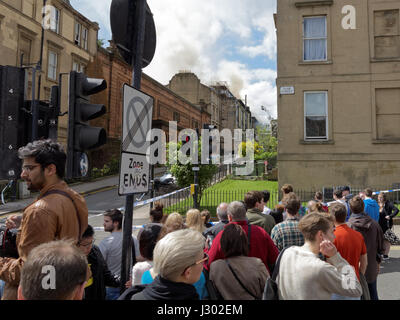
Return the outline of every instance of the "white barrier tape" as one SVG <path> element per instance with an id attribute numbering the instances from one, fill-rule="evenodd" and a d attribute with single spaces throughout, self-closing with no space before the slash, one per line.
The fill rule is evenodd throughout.
<path id="1" fill-rule="evenodd" d="M 400 189 L 391 189 L 393 190 L 389 190 L 379 191 L 373 192 L 373 195 L 376 195 L 380 193 L 388 193 L 400 191 Z M 327 205 L 329 206 L 337 201 L 330 201 L 332 202 L 328 202 Z"/>
<path id="2" fill-rule="evenodd" d="M 155 201 L 160 200 L 162 199 L 178 193 L 181 192 L 185 191 L 189 189 L 190 189 L 190 187 L 186 187 L 186 188 L 181 189 L 167 194 L 165 195 L 160 196 L 142 201 L 136 202 L 134 202 L 133 207 L 135 207 L 145 205 Z M 126 207 L 122 207 L 118 209 L 120 210 L 124 210 L 125 208 Z"/>
<path id="3" fill-rule="evenodd" d="M 142 229 L 145 226 L 141 225 L 134 225 L 136 226 L 132 226 L 132 230 Z M 93 227 L 94 231 L 104 231 L 104 227 Z"/>

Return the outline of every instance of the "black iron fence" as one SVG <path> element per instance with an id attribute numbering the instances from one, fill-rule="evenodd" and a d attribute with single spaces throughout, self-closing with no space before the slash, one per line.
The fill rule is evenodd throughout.
<path id="1" fill-rule="evenodd" d="M 219 204 L 223 202 L 243 201 L 246 193 L 252 190 L 248 189 L 249 190 L 205 190 L 201 196 L 199 209 L 201 210 L 208 209 L 214 217 L 216 214 L 216 209 Z M 187 193 L 178 195 L 174 195 L 170 198 L 166 200 L 170 205 L 164 206 L 166 209 L 165 213 L 178 212 L 184 215 L 188 209 L 193 208 L 193 199 L 188 189 Z M 303 207 L 307 206 L 308 201 L 313 200 L 316 192 L 319 191 L 323 192 L 325 202 L 333 201 L 332 190 L 325 189 L 321 190 L 294 190 L 294 192 L 299 198 Z M 270 190 L 270 199 L 266 205 L 270 208 L 274 208 L 282 199 L 282 192 L 278 190 Z M 392 191 L 387 193 L 387 197 L 396 204 L 400 204 L 400 191 Z M 354 196 L 366 188 L 351 187 L 351 192 Z M 374 192 L 393 190 L 393 188 L 373 188 Z M 373 196 L 377 200 L 377 194 Z"/>

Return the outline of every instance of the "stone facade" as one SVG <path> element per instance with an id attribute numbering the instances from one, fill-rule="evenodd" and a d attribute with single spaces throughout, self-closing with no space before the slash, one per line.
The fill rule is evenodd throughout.
<path id="1" fill-rule="evenodd" d="M 214 88 L 205 85 L 201 83 L 199 78 L 193 73 L 189 72 L 181 72 L 174 75 L 170 81 L 169 80 L 168 88 L 175 92 L 189 101 L 193 104 L 206 107 L 209 114 L 211 114 L 211 120 L 209 124 L 215 125 L 221 131 L 221 106 L 219 97 Z"/>
<path id="2" fill-rule="evenodd" d="M 72 7 L 68 1 L 58 0 L 48 0 L 47 4 L 51 10 L 46 11 L 46 20 L 49 27 L 44 31 L 42 70 L 41 77 L 40 100 L 49 100 L 51 87 L 58 84 L 60 74 L 68 73 L 72 70 L 85 71 L 86 66 L 93 61 L 97 51 L 97 35 L 99 27 L 97 23 L 90 21 Z M 42 24 L 42 14 L 43 2 L 39 0 L 1 0 L 0 5 L 0 49 L 1 65 L 21 66 L 21 55 L 23 54 L 22 62 L 25 67 L 36 65 L 40 59 Z M 59 141 L 66 144 L 67 125 L 68 116 L 59 117 Z M 67 100 L 68 77 L 64 76 L 62 89 L 61 112 L 67 111 L 68 107 Z M 32 74 L 29 70 L 28 77 L 27 99 L 31 101 Z"/>
<path id="3" fill-rule="evenodd" d="M 400 182 L 400 44 L 399 40 L 400 20 L 400 1 L 368 0 L 363 1 L 349 0 L 278 0 L 275 18 L 278 46 L 278 144 L 279 184 L 292 183 L 296 189 L 320 189 L 325 186 L 347 185 L 365 187 L 387 187 Z M 344 15 L 341 10 L 346 6 L 348 11 Z M 355 22 L 353 29 L 351 21 Z"/>

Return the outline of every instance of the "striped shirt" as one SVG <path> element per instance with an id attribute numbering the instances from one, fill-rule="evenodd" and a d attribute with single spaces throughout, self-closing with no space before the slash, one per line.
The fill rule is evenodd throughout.
<path id="1" fill-rule="evenodd" d="M 294 245 L 297 246 L 302 246 L 304 243 L 304 238 L 298 227 L 299 222 L 297 218 L 288 218 L 288 219 L 274 226 L 271 232 L 271 237 L 277 247 L 279 251 L 281 251 L 286 248 Z"/>

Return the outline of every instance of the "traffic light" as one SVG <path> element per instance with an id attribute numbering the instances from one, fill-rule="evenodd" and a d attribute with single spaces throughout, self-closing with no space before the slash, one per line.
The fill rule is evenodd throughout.
<path id="1" fill-rule="evenodd" d="M 0 179 L 11 180 L 19 178 L 21 164 L 18 158 L 18 150 L 24 143 L 26 132 L 24 124 L 24 119 L 25 115 L 23 110 L 24 104 L 25 76 L 25 69 L 9 66 L 0 66 L 0 153 L 1 157 L 0 164 Z"/>
<path id="2" fill-rule="evenodd" d="M 190 142 L 191 137 L 188 135 L 184 135 L 182 138 L 182 144 L 181 148 L 183 148 L 186 143 Z M 185 153 L 186 156 L 190 156 L 190 148 L 188 148 Z"/>
<path id="3" fill-rule="evenodd" d="M 106 81 L 103 79 L 88 78 L 85 74 L 74 71 L 70 72 L 69 91 L 69 106 L 68 113 L 69 117 L 68 126 L 68 133 L 67 178 L 73 178 L 86 176 L 88 171 L 88 158 L 85 152 L 105 144 L 107 139 L 106 132 L 104 128 L 90 126 L 89 121 L 97 118 L 106 113 L 106 107 L 102 104 L 94 104 L 90 103 L 90 96 L 106 89 L 107 87 Z"/>

